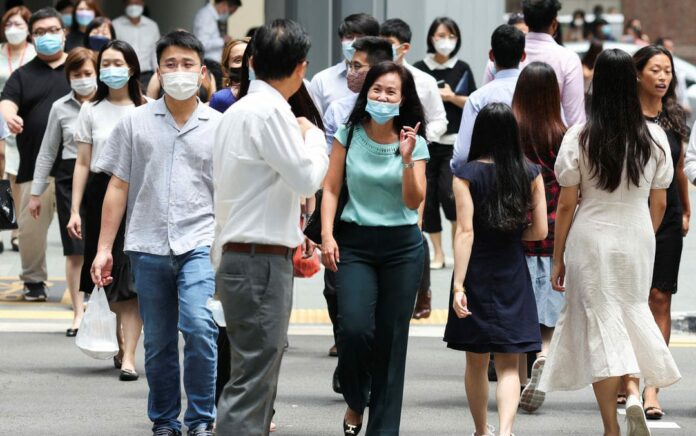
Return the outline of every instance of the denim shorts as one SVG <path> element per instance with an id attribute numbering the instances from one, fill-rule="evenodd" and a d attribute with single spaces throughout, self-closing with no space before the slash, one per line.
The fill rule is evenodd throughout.
<path id="1" fill-rule="evenodd" d="M 547 327 L 555 327 L 565 302 L 564 294 L 553 290 L 551 285 L 552 257 L 530 256 L 526 256 L 527 265 L 529 270 L 534 291 L 539 319 L 539 323 Z"/>

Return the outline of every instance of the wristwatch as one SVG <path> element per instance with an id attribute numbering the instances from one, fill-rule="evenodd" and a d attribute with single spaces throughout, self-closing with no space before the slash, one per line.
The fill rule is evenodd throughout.
<path id="1" fill-rule="evenodd" d="M 415 164 L 415 162 L 411 162 L 409 163 L 402 163 L 404 169 L 407 169 L 414 168 Z"/>

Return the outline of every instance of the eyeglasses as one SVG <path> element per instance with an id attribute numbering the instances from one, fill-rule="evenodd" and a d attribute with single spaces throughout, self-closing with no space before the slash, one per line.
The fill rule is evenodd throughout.
<path id="1" fill-rule="evenodd" d="M 347 68 L 355 72 L 359 72 L 361 69 L 366 68 L 370 68 L 370 65 L 366 65 L 362 64 L 359 62 L 347 62 Z"/>
<path id="2" fill-rule="evenodd" d="M 37 37 L 41 37 L 47 34 L 50 34 L 55 35 L 59 34 L 64 30 L 60 27 L 51 27 L 46 29 L 42 28 L 35 29 L 32 33 L 32 36 Z"/>

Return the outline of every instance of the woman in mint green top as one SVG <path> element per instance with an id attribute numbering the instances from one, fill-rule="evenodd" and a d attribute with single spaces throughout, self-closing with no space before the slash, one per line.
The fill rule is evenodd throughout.
<path id="1" fill-rule="evenodd" d="M 362 125 L 355 127 L 346 162 L 348 188 L 350 195 L 341 217 L 342 221 L 367 226 L 390 226 L 412 225 L 418 223 L 418 211 L 407 207 L 402 198 L 402 179 L 404 170 L 401 156 L 397 152 L 399 148 L 399 141 L 389 144 L 381 144 L 370 139 Z M 429 156 L 426 140 L 421 136 L 417 136 L 412 158 L 415 161 L 427 160 Z M 335 134 L 336 141 L 345 147 L 350 127 L 341 126 Z"/>
<path id="2" fill-rule="evenodd" d="M 322 261 L 328 269 L 335 272 L 338 309 L 336 332 L 338 356 L 338 375 L 343 395 L 348 407 L 343 418 L 344 434 L 357 435 L 362 427 L 362 415 L 369 399 L 370 411 L 366 434 L 399 434 L 409 323 L 421 277 L 424 258 L 421 232 L 418 227 L 418 209 L 425 197 L 425 164 L 429 157 L 426 142 L 417 132 L 425 129 L 423 111 L 412 76 L 406 69 L 391 62 L 384 62 L 370 68 L 347 123 L 336 132 L 321 208 L 322 226 Z M 333 223 L 345 173 L 349 199 L 341 215 L 340 225 L 334 233 Z"/>

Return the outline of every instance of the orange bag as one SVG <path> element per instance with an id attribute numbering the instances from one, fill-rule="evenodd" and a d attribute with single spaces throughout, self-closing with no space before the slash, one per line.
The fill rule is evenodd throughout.
<path id="1" fill-rule="evenodd" d="M 303 258 L 302 246 L 297 247 L 293 255 L 293 276 L 299 278 L 310 278 L 320 271 L 321 267 L 320 259 L 316 250 L 314 252 L 309 258 Z"/>

